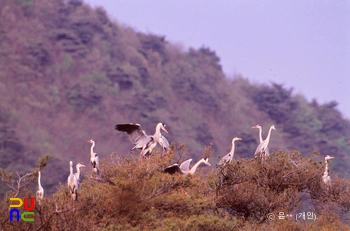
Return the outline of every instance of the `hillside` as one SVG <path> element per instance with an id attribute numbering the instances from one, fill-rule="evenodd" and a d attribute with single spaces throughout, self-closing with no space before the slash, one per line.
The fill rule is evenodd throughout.
<path id="1" fill-rule="evenodd" d="M 273 151 L 299 150 L 304 156 L 310 156 L 316 149 L 320 154 L 319 161 L 327 154 L 336 156 L 331 168 L 341 175 L 350 174 L 350 122 L 344 119 L 336 107 L 336 102 L 320 104 L 315 101 L 309 102 L 301 95 L 295 95 L 292 90 L 278 83 L 262 85 L 253 84 L 243 77 L 229 79 L 223 74 L 219 58 L 214 51 L 207 47 L 184 49 L 168 42 L 164 35 L 144 34 L 120 25 L 109 18 L 104 9 L 99 8 L 93 9 L 79 1 L 17 0 L 2 0 L 0 5 L 0 88 L 2 99 L 0 103 L 0 155 L 3 157 L 0 166 L 10 172 L 30 172 L 39 158 L 45 154 L 52 155 L 43 173 L 48 194 L 53 193 L 59 182 L 65 183 L 69 173 L 68 165 L 69 159 L 89 166 L 89 139 L 96 139 L 96 151 L 101 158 L 109 158 L 111 153 L 120 157 L 128 157 L 132 146 L 126 134 L 115 131 L 114 126 L 119 123 L 139 123 L 148 134 L 152 134 L 158 122 L 166 123 L 169 134 L 164 135 L 177 146 L 180 142 L 190 149 L 190 157 L 197 159 L 202 156 L 205 147 L 213 143 L 211 162 L 215 163 L 219 156 L 223 156 L 230 150 L 232 138 L 236 136 L 243 138 L 236 146 L 235 158 L 251 158 L 258 143 L 258 131 L 251 126 L 258 124 L 262 125 L 265 138 L 269 126 L 274 124 L 277 130 L 273 131 L 269 148 Z"/>

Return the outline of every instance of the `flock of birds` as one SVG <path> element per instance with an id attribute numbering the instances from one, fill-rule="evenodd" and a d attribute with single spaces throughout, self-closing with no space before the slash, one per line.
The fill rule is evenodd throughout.
<path id="1" fill-rule="evenodd" d="M 117 131 L 126 132 L 134 146 L 131 150 L 140 149 L 140 158 L 149 158 L 154 148 L 156 147 L 157 143 L 162 147 L 162 155 L 170 149 L 169 141 L 161 134 L 161 130 L 167 133 L 166 125 L 162 123 L 157 123 L 154 135 L 147 135 L 143 129 L 142 129 L 140 124 L 131 124 L 118 124 L 114 127 Z M 169 166 L 164 169 L 164 173 L 175 174 L 173 173 L 188 174 L 194 174 L 200 164 L 211 166 L 208 158 L 202 158 L 190 168 L 190 165 L 193 159 L 188 159 L 179 165 L 175 164 Z M 67 180 L 68 187 L 73 201 L 77 200 L 80 180 L 80 169 L 86 166 L 80 163 L 76 164 L 76 173 L 73 172 L 73 162 L 69 161 L 70 173 Z M 268 147 L 272 130 L 276 130 L 274 124 L 270 128 L 267 137 L 264 141 L 262 138 L 262 127 L 259 125 L 251 127 L 259 129 L 259 144 L 254 154 L 254 158 L 258 158 L 261 159 L 262 163 L 267 159 L 270 154 Z M 99 156 L 94 152 L 95 142 L 93 139 L 86 141 L 91 143 L 90 152 L 90 161 L 93 173 L 99 175 L 100 171 Z M 217 166 L 221 166 L 230 163 L 233 159 L 235 147 L 235 141 L 243 140 L 237 136 L 232 139 L 232 146 L 230 152 L 221 158 L 217 164 Z M 327 155 L 325 158 L 325 171 L 322 177 L 323 182 L 329 187 L 331 183 L 331 179 L 329 173 L 329 161 L 335 157 Z M 37 200 L 41 200 L 44 196 L 44 190 L 41 184 L 41 174 L 39 170 L 38 175 L 38 189 L 36 195 Z"/>

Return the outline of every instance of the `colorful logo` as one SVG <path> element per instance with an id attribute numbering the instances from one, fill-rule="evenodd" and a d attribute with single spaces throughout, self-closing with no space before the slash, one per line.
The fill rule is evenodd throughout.
<path id="1" fill-rule="evenodd" d="M 33 198 L 24 198 L 24 202 L 23 201 L 21 198 L 10 198 L 10 209 L 11 208 L 9 213 L 11 223 L 13 221 L 13 217 L 15 213 L 16 219 L 16 221 L 20 221 L 21 219 L 26 222 L 34 222 L 34 211 L 32 211 L 34 208 L 35 203 L 35 199 Z M 25 211 L 24 211 L 21 213 L 19 209 L 18 210 L 24 203 L 24 206 Z M 15 204 L 11 203 L 11 201 L 15 201 L 19 203 Z M 28 202 L 30 199 L 31 203 L 30 201 L 30 208 Z"/>

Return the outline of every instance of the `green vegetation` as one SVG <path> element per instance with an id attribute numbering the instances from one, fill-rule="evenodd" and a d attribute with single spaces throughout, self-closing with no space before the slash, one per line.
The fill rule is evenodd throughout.
<path id="1" fill-rule="evenodd" d="M 349 230 L 348 221 L 350 210 L 350 181 L 332 174 L 333 183 L 331 188 L 327 188 L 321 179 L 324 168 L 323 163 L 313 161 L 316 154 L 304 159 L 299 152 L 286 153 L 280 152 L 274 153 L 262 164 L 256 159 L 240 158 L 224 166 L 212 169 L 200 168 L 194 175 L 168 174 L 162 171 L 173 162 L 174 157 L 181 162 L 187 158 L 188 153 L 181 144 L 174 153 L 174 150 L 164 157 L 160 157 L 159 153 L 150 160 L 140 162 L 139 159 L 111 157 L 102 161 L 101 176 L 92 175 L 90 170 L 85 171 L 79 192 L 78 201 L 72 202 L 66 185 L 60 185 L 53 195 L 44 197 L 42 201 L 36 201 L 34 223 L 18 222 L 9 222 L 9 197 L 35 197 L 34 193 L 23 186 L 8 191 L 1 203 L 1 213 L 5 214 L 0 227 L 5 230 L 150 230 L 280 230 Z M 317 216 L 313 220 L 303 219 L 296 221 L 295 216 L 302 212 L 311 212 Z M 24 176 L 21 182 L 26 185 L 33 180 L 36 170 Z M 294 215 L 283 219 L 277 219 L 280 212 Z M 47 157 L 43 157 L 36 166 L 44 166 L 47 162 Z M 209 146 L 202 155 L 207 156 L 212 154 Z M 268 217 L 271 213 L 275 215 L 275 219 L 269 221 Z"/>
<path id="2" fill-rule="evenodd" d="M 328 155 L 335 156 L 330 168 L 343 178 L 350 173 L 350 121 L 343 118 L 335 102 L 320 104 L 316 101 L 308 102 L 303 96 L 293 94 L 293 90 L 276 83 L 265 85 L 253 84 L 243 77 L 228 79 L 222 72 L 219 58 L 214 51 L 207 47 L 184 49 L 168 42 L 164 36 L 140 33 L 110 20 L 103 8 L 93 9 L 78 0 L 34 0 L 3 0 L 0 5 L 0 89 L 1 93 L 0 110 L 0 164 L 2 181 L 9 183 L 24 175 L 22 196 L 33 194 L 36 173 L 32 168 L 41 156 L 50 153 L 50 159 L 46 167 L 47 157 L 36 168 L 42 168 L 42 184 L 45 190 L 45 201 L 37 208 L 41 229 L 76 229 L 71 218 L 79 213 L 81 228 L 95 226 L 102 229 L 161 229 L 179 224 L 180 229 L 203 229 L 203 223 L 213 230 L 217 228 L 247 230 L 276 228 L 295 230 L 304 230 L 303 224 L 290 222 L 283 223 L 266 221 L 266 213 L 276 212 L 283 207 L 290 212 L 296 211 L 299 195 L 307 191 L 311 200 L 342 206 L 347 203 L 343 196 L 334 195 L 332 203 L 328 201 L 317 183 L 323 171 L 319 163 L 306 165 L 297 173 L 289 173 L 293 167 L 288 162 L 278 165 L 274 162 L 297 150 L 302 153 L 301 162 L 310 158 L 316 163 Z M 218 158 L 229 151 L 232 138 L 236 136 L 243 138 L 236 146 L 234 162 L 219 173 L 212 166 L 207 172 L 191 177 L 173 177 L 162 175 L 161 168 L 174 162 L 169 159 L 158 160 L 156 155 L 151 160 L 157 167 L 150 165 L 145 176 L 144 165 L 138 166 L 129 152 L 132 146 L 126 134 L 113 131 L 115 123 L 140 123 L 147 133 L 151 135 L 157 122 L 166 123 L 169 132 L 166 136 L 173 144 L 184 143 L 190 150 L 189 158 L 199 159 L 204 146 L 212 143 L 214 155 L 210 160 L 213 166 Z M 82 185 L 81 197 L 74 211 L 70 206 L 65 184 L 69 171 L 68 164 L 70 160 L 89 166 L 89 145 L 86 141 L 92 138 L 96 141 L 96 151 L 103 160 L 105 179 L 111 179 L 109 183 L 97 181 L 86 176 Z M 250 128 L 258 123 L 262 125 L 265 138 L 269 126 L 274 124 L 277 130 L 272 135 L 269 148 L 279 158 L 270 160 L 271 165 L 261 166 L 252 159 L 258 140 L 257 130 Z M 326 230 L 340 230 L 339 213 L 330 209 L 333 215 L 321 218 L 317 222 L 304 224 L 311 229 L 316 229 L 333 219 L 335 226 Z M 269 178 L 279 174 L 288 174 L 288 181 L 277 188 L 272 187 Z M 247 199 L 258 193 L 266 193 L 266 198 L 257 198 L 258 209 L 245 205 Z M 9 189 L 4 183 L 0 185 L 0 195 L 4 196 L 3 203 L 8 203 Z M 286 197 L 292 195 L 288 200 L 272 203 L 272 195 Z M 230 197 L 232 191 L 244 197 L 236 200 Z M 239 183 L 251 191 L 241 193 Z M 7 220 L 2 222 L 3 230 L 8 230 Z M 94 214 L 81 208 L 93 207 Z M 142 186 L 146 182 L 143 192 L 134 191 Z M 109 195 L 111 199 L 99 194 L 99 190 Z M 315 157 L 310 156 L 315 150 L 321 154 Z M 306 179 L 306 171 L 315 171 Z M 128 173 L 134 165 L 136 173 Z M 111 153 L 121 158 L 109 158 Z M 189 200 L 198 194 L 198 200 Z M 301 184 L 295 177 L 305 180 Z M 182 188 L 190 197 L 181 193 Z M 101 201 L 112 205 L 108 208 Z M 36 223 L 32 229 L 39 229 Z M 17 227 L 21 230 L 29 227 Z M 260 208 L 268 204 L 268 208 Z"/>

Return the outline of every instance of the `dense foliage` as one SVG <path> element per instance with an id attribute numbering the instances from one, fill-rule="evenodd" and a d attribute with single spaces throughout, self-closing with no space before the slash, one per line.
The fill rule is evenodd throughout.
<path id="1" fill-rule="evenodd" d="M 79 213 L 83 227 L 93 224 L 99 226 L 122 228 L 155 226 L 160 215 L 165 226 L 171 226 L 186 215 L 187 224 L 182 224 L 184 229 L 205 223 L 234 227 L 245 227 L 245 223 L 238 217 L 242 216 L 244 220 L 266 222 L 266 213 L 275 212 L 286 205 L 291 212 L 296 208 L 302 193 L 307 189 L 310 199 L 328 204 L 347 205 L 346 199 L 334 192 L 332 203 L 327 200 L 317 181 L 321 175 L 319 165 L 302 165 L 296 170 L 287 162 L 279 166 L 274 161 L 283 161 L 291 150 L 299 150 L 305 158 L 317 150 L 321 157 L 314 157 L 319 161 L 327 154 L 335 156 L 332 166 L 342 177 L 349 173 L 350 154 L 350 122 L 344 119 L 336 107 L 336 101 L 320 105 L 317 101 L 307 102 L 303 96 L 293 94 L 292 89 L 287 89 L 281 84 L 262 85 L 252 84 L 245 78 L 228 79 L 222 72 L 219 57 L 208 47 L 186 50 L 179 46 L 168 42 L 164 36 L 140 33 L 110 20 L 103 8 L 93 9 L 78 0 L 1 0 L 0 6 L 0 90 L 2 97 L 0 104 L 0 163 L 2 180 L 13 186 L 17 178 L 25 176 L 20 187 L 33 191 L 34 174 L 32 168 L 39 157 L 49 153 L 52 157 L 49 163 L 42 171 L 42 182 L 47 195 L 54 194 L 37 207 L 42 227 L 57 229 L 64 228 L 76 230 L 68 220 Z M 211 172 L 194 177 L 174 178 L 160 174 L 161 167 L 171 163 L 170 159 L 154 161 L 159 167 L 150 166 L 145 176 L 144 166 L 130 160 L 129 150 L 132 146 L 126 134 L 113 131 L 115 123 L 139 122 L 147 133 L 152 134 L 157 122 L 167 123 L 169 133 L 165 136 L 174 143 L 183 142 L 191 149 L 191 158 L 198 160 L 203 146 L 213 143 L 212 163 L 229 151 L 232 137 L 241 137 L 243 141 L 237 142 L 235 156 L 242 159 L 216 173 Z M 106 157 L 104 173 L 114 184 L 99 181 L 87 177 L 84 182 L 81 199 L 74 210 L 69 206 L 65 187 L 56 188 L 59 182 L 65 183 L 69 173 L 68 160 L 89 164 L 89 145 L 86 141 L 92 138 L 96 141 L 96 150 L 100 157 Z M 278 130 L 273 132 L 269 147 L 271 151 L 284 150 L 275 155 L 279 157 L 263 167 L 251 159 L 257 144 L 257 131 L 250 127 L 259 123 L 263 126 L 265 138 L 268 126 L 274 124 Z M 246 205 L 247 199 L 258 193 L 273 193 L 252 205 Z M 309 225 L 327 223 L 326 219 L 338 220 L 336 213 Z M 290 196 L 288 200 L 272 203 L 272 196 Z M 281 185 L 276 188 L 271 186 L 275 175 L 280 177 Z M 148 182 L 142 192 L 129 190 L 143 183 Z M 284 184 L 282 178 L 286 174 L 294 186 Z M 0 184 L 1 196 L 9 189 L 5 184 Z M 110 209 L 98 202 L 105 201 L 112 205 Z M 180 185 L 190 197 L 178 192 Z M 306 171 L 316 171 L 305 180 Z M 230 197 L 231 191 L 237 192 L 237 199 Z M 252 191 L 244 192 L 238 191 L 241 186 Z M 298 223 L 287 223 L 293 227 L 303 227 Z M 118 158 L 106 161 L 111 153 Z M 102 196 L 100 192 L 107 193 L 112 199 Z M 193 195 L 198 195 L 199 200 L 191 201 Z M 133 165 L 136 172 L 127 173 Z M 140 210 L 130 209 L 140 205 Z M 90 224 L 84 216 L 91 217 Z M 8 203 L 8 197 L 4 197 L 4 203 Z M 104 214 L 107 208 L 110 217 Z M 29 177 L 25 172 L 33 172 Z M 130 167 L 121 168 L 122 164 Z"/>
<path id="2" fill-rule="evenodd" d="M 182 145 L 164 157 L 158 154 L 148 161 L 142 161 L 138 159 L 114 157 L 102 161 L 101 176 L 93 175 L 90 170 L 86 170 L 80 187 L 78 201 L 72 202 L 66 185 L 58 185 L 56 193 L 41 200 L 36 200 L 34 222 L 29 223 L 13 221 L 9 223 L 9 197 L 34 197 L 33 192 L 25 187 L 17 187 L 21 190 L 10 190 L 1 203 L 1 214 L 5 214 L 0 224 L 2 230 L 143 230 L 289 230 L 349 230 L 350 200 L 350 180 L 338 178 L 335 173 L 331 174 L 334 182 L 330 188 L 326 187 L 321 179 L 324 168 L 323 163 L 314 161 L 315 155 L 304 159 L 298 152 L 285 153 L 278 152 L 271 155 L 263 164 L 256 159 L 241 158 L 223 166 L 214 168 L 208 171 L 208 167 L 201 167 L 194 175 L 168 174 L 162 171 L 176 159 L 180 162 L 188 158 L 188 153 Z M 297 222 L 295 216 L 303 212 L 312 212 L 316 217 L 311 220 L 299 218 Z M 280 212 L 293 215 L 284 219 L 278 219 Z M 27 175 L 27 182 L 36 175 L 36 169 Z M 212 154 L 209 147 L 202 155 L 208 156 Z M 43 158 L 37 169 L 43 166 L 47 159 Z M 274 213 L 274 219 L 268 219 Z"/>

